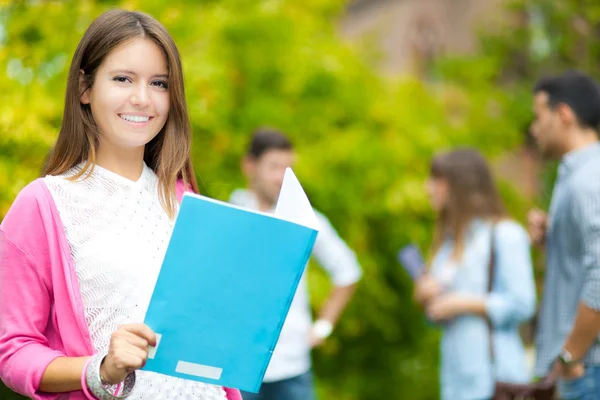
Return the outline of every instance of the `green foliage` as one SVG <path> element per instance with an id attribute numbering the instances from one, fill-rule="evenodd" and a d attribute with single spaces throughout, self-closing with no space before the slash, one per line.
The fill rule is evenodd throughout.
<path id="1" fill-rule="evenodd" d="M 193 155 L 202 193 L 225 200 L 233 189 L 244 183 L 238 166 L 251 130 L 261 125 L 273 125 L 289 133 L 300 153 L 296 171 L 315 206 L 326 214 L 357 253 L 364 268 L 364 278 L 334 337 L 314 355 L 321 399 L 366 400 L 383 398 L 427 400 L 438 397 L 438 333 L 428 325 L 411 301 L 412 284 L 395 261 L 396 250 L 411 241 L 426 249 L 431 238 L 432 217 L 423 188 L 431 156 L 438 150 L 461 145 L 477 146 L 492 158 L 521 143 L 528 116 L 528 88 L 514 84 L 510 89 L 499 84 L 499 72 L 524 42 L 490 41 L 494 47 L 483 46 L 487 57 L 448 61 L 438 68 L 444 84 L 429 85 L 409 78 L 394 80 L 380 78 L 359 55 L 365 53 L 338 38 L 332 21 L 341 13 L 344 0 L 275 0 L 253 1 L 234 0 L 174 1 L 72 1 L 20 2 L 3 8 L 0 15 L 0 186 L 0 219 L 20 189 L 39 174 L 45 155 L 59 131 L 68 62 L 87 25 L 104 10 L 115 5 L 148 12 L 165 24 L 176 40 L 183 57 L 187 96 L 195 134 Z M 320 271 L 311 267 L 311 284 L 316 306 L 330 288 Z M 501 187 L 512 211 L 521 216 L 528 205 L 505 183 Z"/>
<path id="2" fill-rule="evenodd" d="M 512 125 L 526 128 L 531 120 L 531 90 L 538 79 L 545 75 L 557 74 L 569 69 L 579 69 L 600 80 L 600 67 L 597 60 L 600 55 L 600 3 L 592 0 L 577 1 L 571 0 L 550 1 L 546 0 L 508 0 L 507 6 L 508 13 L 499 13 L 499 21 L 490 29 L 489 23 L 482 32 L 480 48 L 476 55 L 466 58 L 444 58 L 437 66 L 437 74 L 444 77 L 447 82 L 455 82 L 476 92 L 485 91 L 490 87 L 501 87 L 504 93 L 510 94 Z M 556 164 L 551 162 L 544 173 L 542 179 L 541 203 L 548 206 L 555 174 Z"/>

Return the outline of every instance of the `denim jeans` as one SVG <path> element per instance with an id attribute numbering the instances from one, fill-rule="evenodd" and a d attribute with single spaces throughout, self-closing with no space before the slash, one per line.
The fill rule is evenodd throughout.
<path id="1" fill-rule="evenodd" d="M 571 380 L 558 380 L 558 390 L 561 400 L 600 400 L 600 365 L 589 366 L 588 364 L 584 377 Z"/>
<path id="2" fill-rule="evenodd" d="M 242 392 L 242 396 L 243 400 L 315 400 L 312 372 L 310 372 L 291 378 L 280 381 L 270 382 L 263 383 L 258 394 Z"/>

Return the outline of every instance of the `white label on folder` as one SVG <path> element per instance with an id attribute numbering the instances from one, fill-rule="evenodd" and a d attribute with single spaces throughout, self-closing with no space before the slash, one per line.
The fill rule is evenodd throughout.
<path id="1" fill-rule="evenodd" d="M 148 359 L 154 359 L 155 356 L 162 337 L 162 335 L 160 334 L 156 334 L 156 346 L 149 346 L 148 355 Z"/>
<path id="2" fill-rule="evenodd" d="M 222 368 L 213 367 L 211 366 L 187 362 L 183 361 L 179 361 L 176 367 L 176 372 L 179 373 L 196 376 L 210 379 L 219 380 L 223 371 Z"/>

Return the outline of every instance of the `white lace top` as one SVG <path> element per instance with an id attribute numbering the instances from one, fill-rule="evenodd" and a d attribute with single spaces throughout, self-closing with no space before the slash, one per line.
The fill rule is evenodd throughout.
<path id="1" fill-rule="evenodd" d="M 135 182 L 97 166 L 89 178 L 76 181 L 64 179 L 80 170 L 79 166 L 61 176 L 48 176 L 44 178 L 58 209 L 71 250 L 82 295 L 86 319 L 95 350 L 100 353 L 108 350 L 111 335 L 120 325 L 128 323 L 139 323 L 143 321 L 166 250 L 173 225 L 159 202 L 158 189 L 158 178 L 150 168 L 145 165 L 141 177 Z M 142 400 L 161 399 L 185 399 L 220 400 L 227 399 L 224 390 L 220 387 L 144 371 L 138 371 L 136 386 L 129 399 Z"/>

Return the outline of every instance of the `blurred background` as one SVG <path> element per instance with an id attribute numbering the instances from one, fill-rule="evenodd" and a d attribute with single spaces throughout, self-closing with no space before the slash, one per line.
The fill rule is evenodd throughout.
<path id="1" fill-rule="evenodd" d="M 39 174 L 46 155 L 60 128 L 68 64 L 83 31 L 102 12 L 114 6 L 151 13 L 171 31 L 183 57 L 187 96 L 194 130 L 193 158 L 202 193 L 222 200 L 244 183 L 239 164 L 252 130 L 263 124 L 279 128 L 292 138 L 300 156 L 295 170 L 315 207 L 328 216 L 339 232 L 357 252 L 365 273 L 357 294 L 331 339 L 314 353 L 318 390 L 321 399 L 434 399 L 438 397 L 438 331 L 428 325 L 411 300 L 413 284 L 395 259 L 398 248 L 413 242 L 427 252 L 431 240 L 433 216 L 423 186 L 433 153 L 461 145 L 478 147 L 492 163 L 510 213 L 522 223 L 530 206 L 547 206 L 555 166 L 544 163 L 536 153 L 529 136 L 532 84 L 541 75 L 576 67 L 600 78 L 600 3 L 596 0 L 206 0 L 0 1 L 0 221 L 18 192 Z M 310 284 L 315 308 L 329 289 L 327 278 L 311 265 Z M 531 345 L 531 327 L 523 328 L 523 337 Z M 544 272 L 537 268 L 539 284 Z"/>

